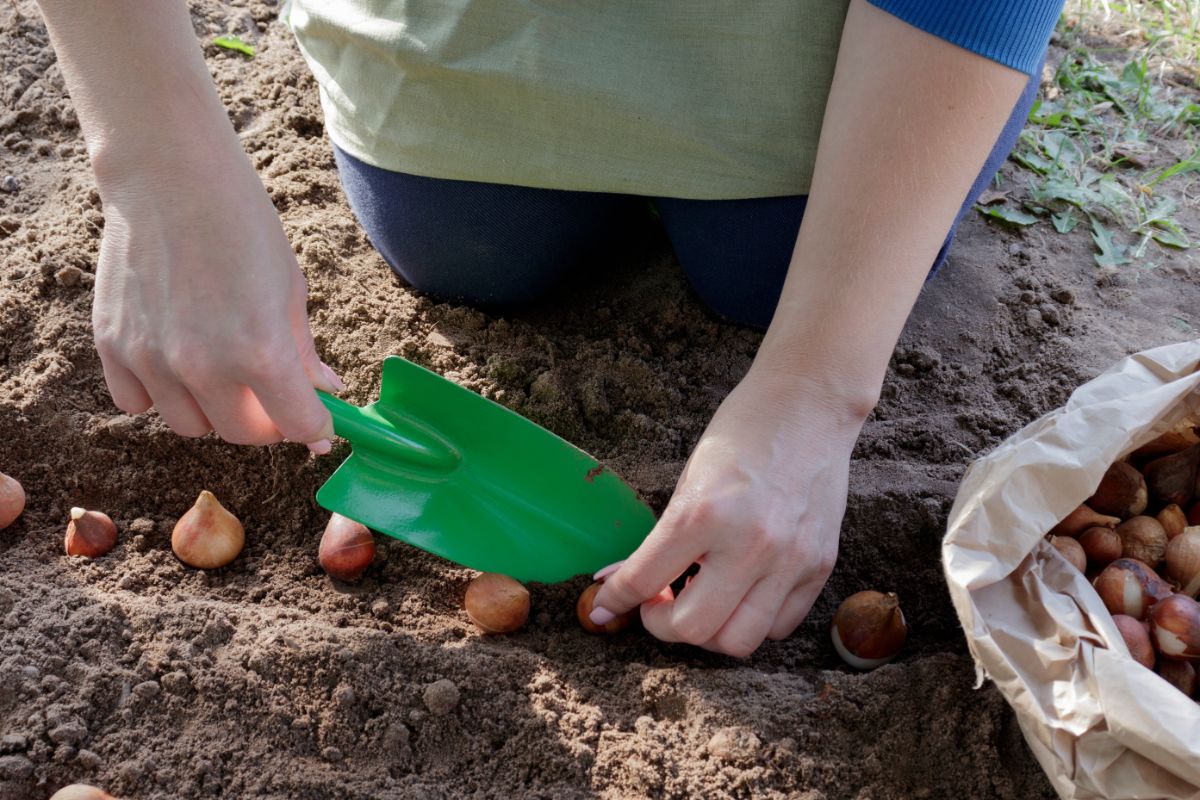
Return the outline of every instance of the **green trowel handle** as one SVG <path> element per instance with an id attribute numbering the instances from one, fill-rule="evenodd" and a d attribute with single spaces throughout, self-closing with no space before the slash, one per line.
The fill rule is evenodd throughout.
<path id="1" fill-rule="evenodd" d="M 452 471 L 459 464 L 460 456 L 452 448 L 428 431 L 400 415 L 383 415 L 375 407 L 359 407 L 317 390 L 318 396 L 332 416 L 335 433 L 353 443 L 356 451 L 367 449 L 386 460 L 398 465 L 439 472 Z"/>

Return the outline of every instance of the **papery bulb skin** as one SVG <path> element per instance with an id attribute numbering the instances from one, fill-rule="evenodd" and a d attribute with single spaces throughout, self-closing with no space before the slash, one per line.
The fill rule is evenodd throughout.
<path id="1" fill-rule="evenodd" d="M 26 496 L 22 486 L 16 479 L 0 472 L 0 529 L 4 529 L 13 523 L 23 511 L 26 503 Z"/>
<path id="2" fill-rule="evenodd" d="M 1140 664 L 1148 669 L 1153 669 L 1155 664 L 1155 655 L 1150 636 L 1145 624 L 1127 615 L 1118 614 L 1113 615 L 1113 619 L 1133 659 Z"/>
<path id="3" fill-rule="evenodd" d="M 1152 607 L 1158 602 L 1174 594 L 1171 586 L 1146 564 L 1135 559 L 1121 558 L 1107 565 L 1092 584 L 1111 615 L 1124 614 L 1141 621 L 1146 619 Z"/>
<path id="4" fill-rule="evenodd" d="M 357 581 L 372 563 L 376 552 L 376 545 L 370 530 L 360 523 L 335 513 L 331 517 L 322 535 L 318 550 L 318 559 L 324 571 L 336 579 L 349 582 Z"/>
<path id="5" fill-rule="evenodd" d="M 117 544 L 118 532 L 112 520 L 104 512 L 86 510 L 82 508 L 76 507 L 70 510 L 70 518 L 64 539 L 64 548 L 67 555 L 95 558 L 106 554 Z"/>
<path id="6" fill-rule="evenodd" d="M 201 492 L 195 504 L 177 522 L 172 533 L 172 549 L 182 563 L 198 569 L 216 569 L 229 565 L 240 553 L 245 544 L 244 529 L 238 518 L 224 508 L 212 493 L 206 490 Z"/>
<path id="7" fill-rule="evenodd" d="M 1146 481 L 1139 471 L 1126 462 L 1116 462 L 1109 467 L 1092 497 L 1086 501 L 1086 505 L 1100 513 L 1125 519 L 1142 513 L 1147 506 L 1149 497 Z"/>
<path id="8" fill-rule="evenodd" d="M 1195 445 L 1183 451 L 1156 459 L 1145 466 L 1145 478 L 1150 496 L 1164 503 L 1182 505 L 1189 502 L 1195 492 L 1198 471 L 1200 471 L 1200 445 Z"/>
<path id="9" fill-rule="evenodd" d="M 847 664 L 858 669 L 873 669 L 892 660 L 901 648 L 907 636 L 907 625 L 896 594 L 868 590 L 856 593 L 845 599 L 834 616 L 831 627 L 831 637 L 836 651 Z"/>
<path id="10" fill-rule="evenodd" d="M 483 573 L 474 579 L 468 586 L 464 599 L 464 606 L 471 621 L 484 632 L 490 634 L 512 633 L 523 627 L 527 621 L 531 606 L 530 595 L 525 586 L 511 577 L 498 573 Z"/>
<path id="11" fill-rule="evenodd" d="M 1072 511 L 1053 528 L 1049 531 L 1050 535 L 1076 538 L 1089 529 L 1095 527 L 1115 528 L 1121 521 L 1118 517 L 1098 513 L 1083 503 Z"/>
<path id="12" fill-rule="evenodd" d="M 1190 597 L 1180 594 L 1174 594 L 1156 604 L 1150 613 L 1151 631 L 1152 640 L 1157 651 L 1164 657 L 1191 660 L 1200 660 L 1200 603 Z"/>

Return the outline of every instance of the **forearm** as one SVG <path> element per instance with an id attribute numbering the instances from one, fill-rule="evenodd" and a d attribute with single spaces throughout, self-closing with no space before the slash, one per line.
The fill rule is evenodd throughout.
<path id="1" fill-rule="evenodd" d="M 181 0 L 148 3 L 138 0 L 38 0 L 69 92 L 72 98 L 102 190 L 107 179 L 139 169 L 148 161 L 188 161 L 183 156 L 236 147 L 236 139 L 207 69 L 190 22 L 186 4 Z"/>
<path id="2" fill-rule="evenodd" d="M 821 133 L 810 195 L 782 296 L 751 373 L 785 405 L 798 393 L 820 392 L 841 411 L 861 421 L 875 404 L 890 355 L 931 266 L 961 204 L 1027 81 L 1027 76 L 931 36 L 862 1 L 851 2 Z"/>

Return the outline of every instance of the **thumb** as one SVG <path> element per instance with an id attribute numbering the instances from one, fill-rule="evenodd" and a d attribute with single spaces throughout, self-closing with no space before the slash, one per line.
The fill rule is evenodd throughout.
<path id="1" fill-rule="evenodd" d="M 297 319 L 293 318 L 293 335 L 302 366 L 310 381 L 314 387 L 331 394 L 344 390 L 345 386 L 337 374 L 321 360 L 316 351 L 307 316 L 303 314 Z"/>

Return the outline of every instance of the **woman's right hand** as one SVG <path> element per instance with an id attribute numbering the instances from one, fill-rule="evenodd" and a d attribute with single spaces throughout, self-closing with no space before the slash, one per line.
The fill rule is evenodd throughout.
<path id="1" fill-rule="evenodd" d="M 170 427 L 184 436 L 201 436 L 212 430 L 233 443 L 264 444 L 286 439 L 306 443 L 316 452 L 328 452 L 333 421 L 313 389 L 337 391 L 341 381 L 316 355 L 306 313 L 306 285 L 274 208 L 233 130 L 201 54 L 186 2 L 38 0 L 89 150 L 106 218 L 98 266 L 93 314 L 95 336 L 109 389 L 118 408 L 137 414 L 154 405 Z"/>
<path id="2" fill-rule="evenodd" d="M 157 163 L 152 156 L 114 168 L 96 163 L 105 216 L 105 230 L 99 258 L 93 312 L 95 340 L 115 405 L 133 415 L 154 406 L 166 423 L 180 435 L 196 437 L 213 431 L 234 444 L 269 444 L 283 439 L 308 443 L 313 452 L 328 452 L 333 422 L 312 388 L 333 392 L 345 387 L 316 354 L 306 312 L 306 283 L 266 191 L 231 131 L 207 152 L 177 151 Z"/>

